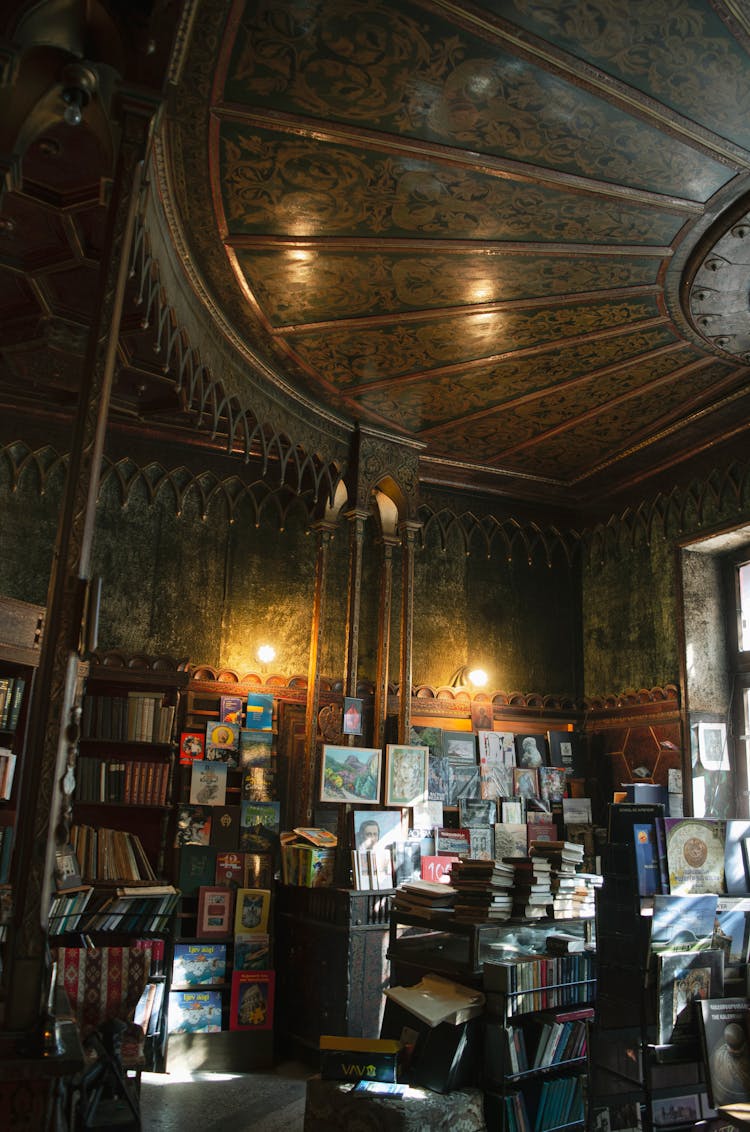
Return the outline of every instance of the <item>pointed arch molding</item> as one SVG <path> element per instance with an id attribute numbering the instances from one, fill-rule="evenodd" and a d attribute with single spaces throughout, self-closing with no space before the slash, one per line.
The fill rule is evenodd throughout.
<path id="1" fill-rule="evenodd" d="M 518 519 L 511 514 L 499 516 L 477 506 L 465 507 L 466 497 L 441 499 L 435 491 L 418 507 L 422 542 L 435 539 L 445 552 L 457 538 L 463 553 L 510 557 L 520 551 L 528 562 L 542 561 L 550 565 L 560 553 L 570 564 L 581 551 L 593 562 L 616 558 L 639 546 L 714 529 L 721 523 L 746 521 L 750 514 L 750 462 L 735 462 L 722 470 L 714 469 L 707 478 L 659 495 L 587 529 L 566 529 Z M 282 530 L 291 508 L 303 507 L 310 523 L 317 513 L 317 500 L 312 485 L 269 484 L 260 474 L 251 479 L 246 470 L 224 474 L 214 470 L 193 471 L 184 464 L 169 468 L 160 462 L 105 455 L 102 471 L 102 485 L 116 481 L 122 506 L 127 506 L 135 489 L 144 490 L 151 503 L 166 493 L 173 497 L 176 515 L 181 515 L 191 495 L 196 497 L 201 515 L 221 501 L 231 523 L 243 504 L 251 502 L 257 523 L 269 507 L 275 510 Z M 43 497 L 67 472 L 68 453 L 47 443 L 34 448 L 17 438 L 0 446 L 0 459 L 6 470 L 11 493 L 32 482 Z"/>

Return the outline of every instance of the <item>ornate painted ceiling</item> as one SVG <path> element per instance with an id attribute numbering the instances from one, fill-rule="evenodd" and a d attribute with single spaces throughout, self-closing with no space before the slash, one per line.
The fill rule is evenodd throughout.
<path id="1" fill-rule="evenodd" d="M 484 5 L 438 0 L 211 0 L 197 4 L 179 79 L 171 93 L 159 140 L 163 200 L 191 264 L 186 284 L 216 309 L 268 381 L 347 427 L 356 423 L 420 443 L 422 476 L 431 483 L 471 484 L 540 501 L 562 499 L 582 507 L 648 494 L 660 477 L 688 475 L 693 459 L 720 461 L 746 441 L 750 412 L 750 12 L 743 0 L 491 0 Z M 101 234 L 97 177 L 85 179 L 100 158 L 85 130 L 61 126 L 29 147 L 23 187 L 6 195 L 0 215 L 0 297 L 7 315 L 0 337 L 0 395 L 4 404 L 32 402 L 34 380 L 49 404 L 69 405 L 75 386 L 72 344 L 84 329 Z M 185 430 L 171 386 L 135 318 L 124 323 L 112 418 Z"/>

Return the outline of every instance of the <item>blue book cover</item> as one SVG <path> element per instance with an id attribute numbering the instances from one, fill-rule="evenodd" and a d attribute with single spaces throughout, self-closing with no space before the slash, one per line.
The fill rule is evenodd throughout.
<path id="1" fill-rule="evenodd" d="M 175 943 L 172 972 L 172 986 L 183 984 L 187 986 L 204 986 L 223 983 L 226 977 L 226 967 L 227 947 L 226 943 L 199 943 L 193 944 Z"/>
<path id="2" fill-rule="evenodd" d="M 633 827 L 639 896 L 651 896 L 661 891 L 661 879 L 655 829 L 653 825 L 648 824 L 637 824 Z"/>
<path id="3" fill-rule="evenodd" d="M 271 730 L 273 723 L 273 696 L 267 694 L 248 692 L 246 706 L 246 724 L 248 728 L 258 730 Z"/>
<path id="4" fill-rule="evenodd" d="M 170 991 L 168 1013 L 168 1033 L 206 1033 L 221 1032 L 221 1021 L 222 1015 L 221 992 L 217 990 L 205 990 L 201 991 Z"/>

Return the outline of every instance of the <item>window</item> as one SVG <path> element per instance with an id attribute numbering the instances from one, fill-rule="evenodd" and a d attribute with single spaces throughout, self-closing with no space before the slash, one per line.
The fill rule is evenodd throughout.
<path id="1" fill-rule="evenodd" d="M 737 567 L 738 620 L 738 636 L 739 652 L 750 652 L 750 562 L 744 562 Z"/>

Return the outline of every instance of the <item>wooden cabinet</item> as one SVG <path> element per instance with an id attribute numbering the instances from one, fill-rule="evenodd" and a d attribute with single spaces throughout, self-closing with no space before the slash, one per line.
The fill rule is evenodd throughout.
<path id="1" fill-rule="evenodd" d="M 372 1038 L 379 1037 L 384 1003 L 383 991 L 388 982 L 387 954 L 392 892 L 362 892 L 339 888 L 308 889 L 281 885 L 277 891 L 276 910 L 277 965 L 285 974 L 278 987 L 277 1026 L 280 1041 L 291 1049 L 317 1050 L 320 1034 Z"/>

